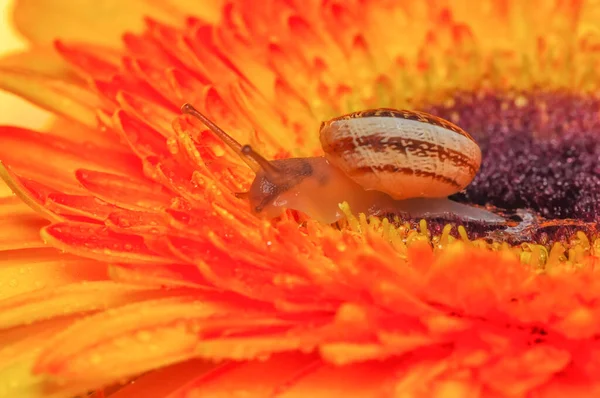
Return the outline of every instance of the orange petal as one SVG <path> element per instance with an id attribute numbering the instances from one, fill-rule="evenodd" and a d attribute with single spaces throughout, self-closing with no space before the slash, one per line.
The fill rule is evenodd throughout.
<path id="1" fill-rule="evenodd" d="M 17 197 L 8 197 L 0 198 L 0 218 L 1 222 L 0 235 L 0 251 L 13 250 L 29 248 L 37 248 L 46 246 L 40 237 L 40 229 L 48 224 L 48 221 L 42 218 L 34 212 Z"/>
<path id="2" fill-rule="evenodd" d="M 368 362 L 366 363 L 339 367 L 331 366 L 321 366 L 302 375 L 285 386 L 278 393 L 277 398 L 297 398 L 309 396 L 317 398 L 324 398 L 333 396 L 356 397 L 381 397 L 390 394 L 395 367 L 393 362 Z"/>
<path id="3" fill-rule="evenodd" d="M 10 187 L 2 180 L 0 180 L 0 198 L 4 199 L 5 198 L 11 196 L 15 195 L 14 194 Z"/>
<path id="4" fill-rule="evenodd" d="M 316 356 L 296 354 L 275 355 L 267 361 L 253 361 L 241 363 L 230 363 L 220 366 L 209 373 L 200 376 L 186 386 L 180 388 L 166 398 L 218 397 L 231 392 L 231 386 L 236 386 L 235 390 L 245 397 L 275 397 L 274 393 L 291 381 L 298 378 L 302 372 L 314 371 L 321 363 Z"/>
<path id="5" fill-rule="evenodd" d="M 35 43 L 48 43 L 58 38 L 83 41 L 112 46 L 117 46 L 124 31 L 129 30 L 137 31 L 143 27 L 143 16 L 152 16 L 167 21 L 177 21 L 171 14 L 164 14 L 160 8 L 142 0 L 132 0 L 125 3 L 117 0 L 104 1 L 101 8 L 96 2 L 82 0 L 75 4 L 66 0 L 18 0 L 15 5 L 14 12 L 14 20 L 17 30 L 29 40 Z M 201 11 L 203 7 L 198 7 Z"/>
<path id="6" fill-rule="evenodd" d="M 67 380 L 98 380 L 108 383 L 152 369 L 171 364 L 197 356 L 196 345 L 200 339 L 199 331 L 213 317 L 232 316 L 227 324 L 235 323 L 235 315 L 232 315 L 232 306 L 224 302 L 215 295 L 196 293 L 185 295 L 184 291 L 170 291 L 171 297 L 132 304 L 113 310 L 90 316 L 56 336 L 40 358 L 37 368 L 38 372 L 51 373 Z"/>
<path id="7" fill-rule="evenodd" d="M 588 378 L 574 372 L 567 372 L 556 376 L 546 384 L 540 387 L 536 392 L 536 396 L 543 398 L 561 398 L 565 397 L 574 398 L 586 398 L 600 395 L 600 383 L 597 378 L 592 379 Z"/>
<path id="8" fill-rule="evenodd" d="M 164 12 L 186 16 L 194 15 L 195 16 L 202 19 L 207 22 L 217 22 L 221 16 L 220 12 L 221 6 L 226 1 L 222 0 L 213 0 L 210 2 L 200 4 L 194 0 L 146 0 L 145 2 L 159 8 Z"/>
<path id="9" fill-rule="evenodd" d="M 109 267 L 111 279 L 119 282 L 147 286 L 159 287 L 163 286 L 200 287 L 210 285 L 202 276 L 196 267 L 186 264 L 159 264 L 153 265 L 145 264 L 141 265 L 131 264 L 117 264 Z"/>
<path id="10" fill-rule="evenodd" d="M 194 359 L 163 368 L 149 373 L 137 379 L 126 387 L 111 395 L 110 398 L 153 397 L 165 397 L 179 388 L 198 377 L 201 374 L 214 368 L 216 366 L 211 362 Z"/>
<path id="11" fill-rule="evenodd" d="M 16 250 L 0 252 L 0 300 L 41 289 L 52 289 L 65 285 L 81 281 L 108 280 L 107 268 L 105 264 L 62 253 L 53 248 Z"/>
<path id="12" fill-rule="evenodd" d="M 167 398 L 221 397 L 230 394 L 232 390 L 247 398 L 275 397 L 279 398 L 322 397 L 374 397 L 390 396 L 394 369 L 394 363 L 371 363 L 340 367 L 330 367 L 311 355 L 283 354 L 261 362 L 256 361 L 225 365 L 191 383 Z"/>
<path id="13" fill-rule="evenodd" d="M 38 74 L 41 76 L 75 82 L 79 80 L 76 74 L 52 44 L 46 45 L 36 45 L 31 49 L 4 55 L 0 59 L 0 69 L 4 68 L 11 70 L 30 71 L 28 72 Z"/>
<path id="14" fill-rule="evenodd" d="M 21 325 L 31 324 L 33 322 L 71 314 L 78 314 L 98 311 L 136 301 L 154 298 L 165 293 L 158 290 L 151 290 L 129 285 L 120 284 L 110 281 L 87 281 L 78 283 L 51 288 L 46 288 L 12 297 L 0 302 L 0 329 L 5 329 Z"/>
<path id="15" fill-rule="evenodd" d="M 86 144 L 108 149 L 112 151 L 125 153 L 130 152 L 128 147 L 122 141 L 118 139 L 118 133 L 105 126 L 101 123 L 99 127 L 89 128 L 71 120 L 61 117 L 57 117 L 48 128 L 46 131 L 50 134 L 75 143 L 84 145 Z M 99 119 L 101 115 L 99 112 Z"/>
<path id="16" fill-rule="evenodd" d="M 42 396 L 55 398 L 75 395 L 83 390 L 85 386 L 61 383 L 56 380 L 50 380 L 44 375 L 34 374 L 33 370 L 37 357 L 52 335 L 63 329 L 74 321 L 74 317 L 68 316 L 37 323 L 0 332 L 0 396 L 7 397 L 37 398 Z"/>
<path id="17" fill-rule="evenodd" d="M 324 358 L 329 362 L 339 365 L 343 365 L 371 360 L 386 359 L 393 356 L 398 356 L 425 345 L 431 344 L 432 339 L 422 336 L 416 336 L 412 338 L 408 336 L 398 336 L 396 340 L 404 340 L 399 346 L 391 347 L 378 343 L 369 344 L 369 343 L 360 344 L 356 343 L 333 343 L 321 345 L 320 350 Z"/>
<path id="18" fill-rule="evenodd" d="M 54 44 L 57 50 L 66 60 L 79 69 L 84 78 L 92 77 L 95 78 L 103 78 L 107 79 L 111 77 L 119 71 L 120 53 L 111 49 L 91 45 L 90 43 L 80 44 L 65 43 L 62 41 L 58 41 Z"/>
<path id="19" fill-rule="evenodd" d="M 35 181 L 23 179 L 17 175 L 8 168 L 0 161 L 0 177 L 16 196 L 31 208 L 43 217 L 49 220 L 58 221 L 63 220 L 63 218 L 53 213 L 44 207 L 48 191 L 49 193 L 54 191 L 40 184 L 35 184 L 43 188 L 43 193 L 30 186 Z"/>
<path id="20" fill-rule="evenodd" d="M 565 369 L 571 360 L 571 356 L 568 351 L 557 348 L 547 344 L 541 344 L 518 352 L 516 347 L 511 352 L 507 352 L 496 362 L 489 365 L 480 370 L 480 378 L 492 389 L 509 396 L 516 396 L 524 394 L 532 389 L 543 385 L 555 375 Z"/>
<path id="21" fill-rule="evenodd" d="M 151 251 L 140 236 L 123 234 L 112 232 L 106 226 L 83 223 L 56 223 L 41 230 L 41 237 L 53 246 L 80 256 L 105 261 L 114 261 L 130 263 L 169 263 L 173 261 Z"/>

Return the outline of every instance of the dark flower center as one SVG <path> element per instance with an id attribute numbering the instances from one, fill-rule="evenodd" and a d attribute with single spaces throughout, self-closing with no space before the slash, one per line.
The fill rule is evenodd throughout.
<path id="1" fill-rule="evenodd" d="M 548 219 L 576 219 L 586 222 L 597 222 L 600 218 L 600 99 L 592 96 L 582 96 L 561 92 L 525 92 L 521 93 L 460 93 L 443 105 L 429 107 L 426 111 L 453 121 L 469 132 L 480 145 L 483 153 L 482 168 L 467 190 L 452 197 L 458 201 L 476 204 L 489 204 L 506 210 L 529 209 Z"/>

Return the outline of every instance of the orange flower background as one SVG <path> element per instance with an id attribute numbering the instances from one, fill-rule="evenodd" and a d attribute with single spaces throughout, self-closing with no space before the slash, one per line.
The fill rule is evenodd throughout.
<path id="1" fill-rule="evenodd" d="M 89 392 L 117 397 L 272 396 L 524 397 L 587 396 L 600 389 L 599 305 L 600 279 L 595 268 L 599 243 L 592 230 L 518 245 L 473 238 L 468 228 L 447 226 L 433 231 L 426 225 L 354 215 L 345 207 L 349 219 L 342 227 L 325 226 L 291 210 L 278 220 L 259 220 L 234 193 L 247 190 L 253 175 L 234 153 L 197 121 L 180 115 L 179 106 L 189 101 L 237 139 L 271 158 L 320 155 L 317 130 L 322 121 L 346 112 L 373 107 L 418 108 L 441 105 L 452 112 L 457 91 L 483 97 L 488 93 L 502 93 L 506 107 L 521 107 L 539 93 L 596 99 L 600 6 L 591 1 L 426 1 L 269 1 L 260 7 L 244 1 L 204 4 L 183 0 L 78 2 L 26 0 L 16 3 L 14 24 L 32 44 L 32 50 L 0 61 L 0 86 L 52 112 L 57 118 L 46 132 L 10 126 L 0 128 L 1 175 L 16 195 L 0 198 L 0 342 L 0 397 L 66 397 Z M 568 118 L 545 123 L 552 128 L 570 123 Z M 599 117 L 592 113 L 570 115 L 571 119 Z M 459 116 L 481 110 L 476 102 Z"/>

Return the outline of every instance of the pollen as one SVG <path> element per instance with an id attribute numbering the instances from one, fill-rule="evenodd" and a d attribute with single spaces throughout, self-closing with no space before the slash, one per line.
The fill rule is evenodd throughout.
<path id="1" fill-rule="evenodd" d="M 600 99 L 595 96 L 558 91 L 499 92 L 487 91 L 462 92 L 441 105 L 428 107 L 426 111 L 445 118 L 458 118 L 461 127 L 471 134 L 482 149 L 482 163 L 480 171 L 464 192 L 454 195 L 455 200 L 482 205 L 488 204 L 508 210 L 529 209 L 549 220 L 576 220 L 588 232 L 592 232 L 600 216 L 600 121 L 597 116 L 600 111 Z M 565 223 L 556 223 L 549 234 L 564 234 Z"/>
<path id="2" fill-rule="evenodd" d="M 415 245 L 426 244 L 435 253 L 440 253 L 460 247 L 470 247 L 478 249 L 483 249 L 517 259 L 525 266 L 529 267 L 532 271 L 541 273 L 558 269 L 580 269 L 594 264 L 595 259 L 600 255 L 600 236 L 587 234 L 582 231 L 577 230 L 571 234 L 569 239 L 544 244 L 540 243 L 524 242 L 515 245 L 503 240 L 491 238 L 492 234 L 485 236 L 478 236 L 472 233 L 473 228 L 468 229 L 463 225 L 457 225 L 450 223 L 443 224 L 434 222 L 429 222 L 425 219 L 417 220 L 402 219 L 396 216 L 392 219 L 372 216 L 367 217 L 364 213 L 355 214 L 346 202 L 339 205 L 346 218 L 344 222 L 338 226 L 367 240 L 370 235 L 384 238 L 401 256 L 406 257 L 410 248 Z M 470 233 L 476 236 L 469 237 Z"/>

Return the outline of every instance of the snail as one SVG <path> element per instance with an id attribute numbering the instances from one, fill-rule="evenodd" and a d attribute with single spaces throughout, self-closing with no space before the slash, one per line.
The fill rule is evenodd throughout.
<path id="1" fill-rule="evenodd" d="M 321 123 L 320 138 L 324 156 L 267 160 L 250 147 L 239 143 L 191 105 L 183 104 L 181 111 L 198 119 L 239 155 L 257 175 L 248 192 L 235 194 L 249 201 L 252 210 L 255 214 L 273 218 L 281 215 L 286 208 L 299 211 L 320 222 L 331 224 L 345 217 L 339 206 L 345 200 L 354 212 L 370 215 L 397 213 L 423 218 L 449 217 L 465 221 L 475 221 L 489 223 L 503 223 L 505 219 L 487 210 L 452 201 L 447 197 L 468 187 L 481 166 L 481 150 L 470 134 L 448 121 L 422 112 L 381 108 L 350 113 Z"/>

